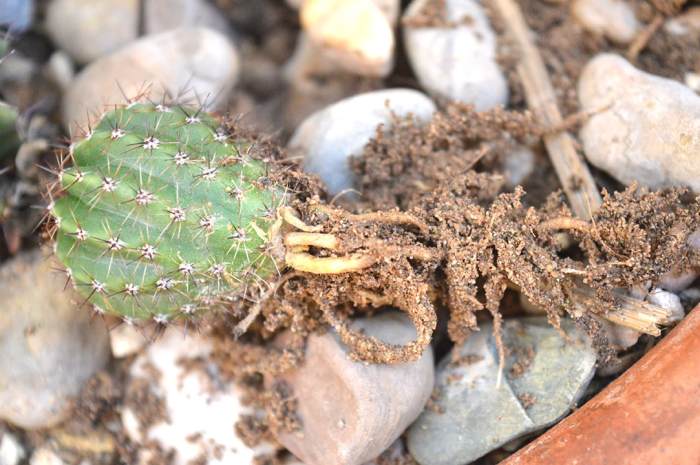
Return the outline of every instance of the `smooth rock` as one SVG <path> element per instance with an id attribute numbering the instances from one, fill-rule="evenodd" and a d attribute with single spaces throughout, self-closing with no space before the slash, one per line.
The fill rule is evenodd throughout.
<path id="1" fill-rule="evenodd" d="M 0 271 L 0 293 L 3 297 L 3 310 L 0 314 L 0 418 L 26 429 L 33 429 L 53 426 L 65 418 L 72 399 L 92 375 L 104 367 L 109 358 L 109 343 L 107 330 L 102 320 L 91 318 L 91 313 L 72 300 L 72 294 L 64 290 L 65 276 L 52 269 L 52 262 L 42 257 L 40 253 L 34 252 L 18 256 L 5 264 Z"/>
<path id="2" fill-rule="evenodd" d="M 424 8 L 435 8 L 436 3 L 431 0 L 413 0 L 403 16 L 403 31 L 406 51 L 414 72 L 420 83 L 429 93 L 445 98 L 472 104 L 479 110 L 484 110 L 500 105 L 505 105 L 508 100 L 508 84 L 496 61 L 496 36 L 490 25 L 487 16 L 479 3 L 473 0 L 445 0 L 445 20 L 452 24 L 428 27 L 411 25 L 411 19 L 420 14 Z"/>
<path id="3" fill-rule="evenodd" d="M 121 324 L 110 331 L 110 342 L 112 354 L 116 358 L 122 358 L 127 357 L 136 353 L 146 345 L 147 341 L 146 335 L 143 332 L 132 325 L 126 324 Z"/>
<path id="4" fill-rule="evenodd" d="M 651 303 L 659 306 L 671 312 L 670 322 L 675 322 L 679 321 L 685 316 L 685 312 L 679 297 L 674 293 L 657 288 L 651 290 L 646 299 Z"/>
<path id="5" fill-rule="evenodd" d="M 640 31 L 641 25 L 637 19 L 633 7 L 625 0 L 575 0 L 572 6 L 572 12 L 577 21 L 586 29 L 594 34 L 603 35 L 611 40 L 621 44 L 630 43 Z"/>
<path id="6" fill-rule="evenodd" d="M 353 187 L 353 176 L 348 166 L 349 157 L 361 154 L 364 146 L 375 135 L 377 126 L 381 124 L 388 128 L 392 122 L 392 114 L 399 116 L 413 115 L 418 121 L 424 122 L 429 120 L 436 109 L 432 101 L 422 93 L 408 89 L 390 89 L 361 94 L 338 102 L 309 116 L 295 131 L 288 145 L 291 153 L 304 156 L 304 169 L 320 176 L 331 195 Z"/>
<path id="7" fill-rule="evenodd" d="M 141 424 L 139 420 L 140 407 L 139 396 L 130 397 L 136 390 L 128 389 L 121 418 L 129 438 L 140 446 L 140 464 L 146 464 L 152 456 L 151 446 L 155 444 L 167 453 L 173 452 L 172 465 L 186 465 L 206 456 L 206 465 L 250 464 L 258 453 L 266 452 L 262 446 L 259 450 L 248 448 L 234 432 L 234 425 L 241 415 L 252 413 L 250 409 L 241 405 L 240 394 L 235 386 L 220 378 L 215 365 L 207 360 L 212 348 L 211 341 L 204 336 L 193 334 L 184 335 L 181 329 L 171 327 L 134 361 L 130 371 L 129 387 L 146 383 L 149 392 L 162 402 L 167 418 L 156 419 L 149 424 Z"/>
<path id="8" fill-rule="evenodd" d="M 685 74 L 684 79 L 685 84 L 691 89 L 697 93 L 700 93 L 700 74 L 691 72 Z"/>
<path id="9" fill-rule="evenodd" d="M 429 346 L 417 362 L 392 365 L 366 364 L 351 361 L 345 348 L 333 332 L 310 337 L 307 343 L 305 362 L 301 367 L 274 380 L 288 383 L 297 402 L 297 412 L 303 425 L 300 432 L 279 434 L 278 440 L 306 465 L 325 465 L 330 464 L 359 465 L 377 457 L 395 441 L 419 414 L 430 396 L 434 380 L 432 350 Z M 415 330 L 405 315 L 397 312 L 388 312 L 375 317 L 356 320 L 352 326 L 389 343 L 404 344 L 415 338 Z"/>
<path id="10" fill-rule="evenodd" d="M 304 30 L 315 44 L 322 48 L 329 59 L 348 72 L 369 76 L 386 76 L 393 68 L 395 40 L 392 25 L 383 10 L 373 0 L 305 0 L 300 9 L 300 19 Z"/>
<path id="11" fill-rule="evenodd" d="M 4 432 L 0 437 L 0 465 L 17 465 L 24 459 L 26 452 L 14 435 Z"/>
<path id="12" fill-rule="evenodd" d="M 145 0 L 145 26 L 147 34 L 152 34 L 184 27 L 204 27 L 215 30 L 225 35 L 231 34 L 225 14 L 208 1 L 204 0 Z"/>
<path id="13" fill-rule="evenodd" d="M 4 26 L 12 33 L 20 33 L 28 29 L 31 25 L 34 13 L 34 0 L 0 0 L 0 26 Z"/>
<path id="14" fill-rule="evenodd" d="M 372 0 L 373 3 L 378 6 L 388 20 L 389 20 L 390 24 L 395 25 L 398 19 L 399 14 L 401 5 L 399 0 Z M 300 9 L 302 4 L 305 0 L 286 0 L 287 5 L 291 8 L 296 10 Z"/>
<path id="15" fill-rule="evenodd" d="M 55 453 L 50 449 L 46 447 L 41 447 L 33 452 L 30 460 L 29 465 L 63 465 L 64 463 L 62 459 Z"/>
<path id="16" fill-rule="evenodd" d="M 672 186 L 687 186 L 700 193 L 700 97 L 687 87 L 676 81 L 652 75 L 636 69 L 623 58 L 612 54 L 601 54 L 592 59 L 585 67 L 579 79 L 578 90 L 582 111 L 592 114 L 581 129 L 580 135 L 586 157 L 592 163 L 626 184 L 636 182 L 654 189 Z"/>
<path id="17" fill-rule="evenodd" d="M 47 31 L 51 39 L 80 63 L 87 63 L 117 50 L 138 38 L 139 0 L 102 0 L 96 1 L 74 0 L 53 0 L 48 6 L 46 16 L 46 25 Z M 230 31 L 222 13 L 212 5 L 204 0 L 144 0 L 144 34 L 153 34 L 183 27 L 207 27 L 229 35 Z"/>
<path id="18" fill-rule="evenodd" d="M 46 16 L 46 30 L 51 39 L 61 48 L 70 54 L 72 58 L 81 63 L 86 63 L 118 49 L 135 39 L 138 35 L 138 10 L 139 0 L 102 0 L 96 1 L 74 0 L 53 0 L 47 5 Z M 114 78 L 119 75 L 115 73 Z"/>
<path id="19" fill-rule="evenodd" d="M 680 14 L 668 19 L 664 24 L 664 30 L 673 35 L 682 36 L 690 34 L 700 34 L 700 6 L 694 6 L 689 8 Z"/>
<path id="20" fill-rule="evenodd" d="M 73 130 L 87 127 L 88 115 L 93 123 L 104 109 L 111 105 L 125 102 L 125 96 L 131 99 L 138 97 L 159 101 L 165 96 L 189 103 L 203 102 L 208 107 L 217 107 L 223 104 L 237 79 L 239 68 L 239 60 L 236 50 L 226 37 L 215 31 L 203 28 L 188 28 L 175 30 L 145 37 L 115 52 L 92 63 L 79 74 L 64 97 L 63 106 L 63 120 L 65 125 Z"/>
<path id="21" fill-rule="evenodd" d="M 570 416 L 504 461 L 499 465 L 550 465 L 554 464 L 617 465 L 657 464 L 694 465 L 700 463 L 700 443 L 697 439 L 700 432 L 700 340 L 700 307 L 697 307 L 634 365 Z"/>
<path id="22" fill-rule="evenodd" d="M 425 410 L 407 432 L 408 450 L 421 465 L 448 465 L 469 463 L 514 439 L 549 426 L 569 412 L 584 392 L 594 373 L 596 355 L 586 335 L 579 331 L 570 320 L 562 320 L 562 326 L 572 341 L 567 343 L 543 316 L 503 321 L 503 342 L 509 350 L 501 386 L 497 387 L 498 371 L 498 357 L 491 324 L 483 325 L 480 331 L 473 333 L 465 343 L 439 364 L 437 371 L 435 405 L 443 411 Z"/>
<path id="23" fill-rule="evenodd" d="M 529 147 L 523 146 L 518 146 L 504 157 L 502 167 L 507 187 L 513 188 L 523 183 L 535 169 L 535 155 Z"/>

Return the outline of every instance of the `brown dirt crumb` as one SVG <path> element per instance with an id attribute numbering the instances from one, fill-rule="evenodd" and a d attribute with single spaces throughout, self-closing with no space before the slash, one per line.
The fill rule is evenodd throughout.
<path id="1" fill-rule="evenodd" d="M 528 393 L 523 393 L 519 395 L 518 394 L 518 399 L 523 408 L 527 409 L 536 404 L 537 400 L 532 394 Z"/>

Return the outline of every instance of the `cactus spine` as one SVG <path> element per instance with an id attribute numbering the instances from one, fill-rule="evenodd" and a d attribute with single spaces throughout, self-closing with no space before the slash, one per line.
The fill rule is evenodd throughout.
<path id="1" fill-rule="evenodd" d="M 267 180 L 265 163 L 248 156 L 249 142 L 231 139 L 211 115 L 183 108 L 140 103 L 109 111 L 87 136 L 70 147 L 72 165 L 61 172 L 60 185 L 64 194 L 49 207 L 57 225 L 56 254 L 65 265 L 77 289 L 98 311 L 118 315 L 127 320 L 153 319 L 162 323 L 194 314 L 222 303 L 254 280 L 267 278 L 276 271 L 276 263 L 266 249 L 277 209 L 285 200 L 284 192 Z"/>

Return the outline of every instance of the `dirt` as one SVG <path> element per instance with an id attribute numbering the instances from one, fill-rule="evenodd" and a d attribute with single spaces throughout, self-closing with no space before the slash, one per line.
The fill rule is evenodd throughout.
<path id="1" fill-rule="evenodd" d="M 545 64 L 556 93 L 560 109 L 564 115 L 576 114 L 579 109 L 576 85 L 582 69 L 593 56 L 602 52 L 613 52 L 624 56 L 627 52 L 627 46 L 620 46 L 605 38 L 587 31 L 577 22 L 571 13 L 568 3 L 549 2 L 542 0 L 518 0 L 519 4 L 528 25 L 533 32 L 537 45 Z M 696 45 L 700 39 L 700 32 L 691 33 L 681 36 L 674 35 L 661 27 L 652 36 L 637 58 L 635 65 L 648 72 L 683 82 L 687 72 L 700 72 L 700 51 Z M 499 62 L 507 74 L 511 91 L 510 108 L 526 108 L 521 82 L 515 70 L 517 63 L 517 50 L 503 32 L 505 27 L 492 6 L 490 16 L 495 29 L 499 32 Z M 678 9 L 685 1 L 659 1 L 652 3 L 642 0 L 632 0 L 638 20 L 645 26 L 649 25 L 658 13 L 670 17 L 678 13 Z"/>
<path id="2" fill-rule="evenodd" d="M 334 252 L 315 248 L 309 252 L 316 257 L 357 253 L 384 258 L 361 273 L 323 276 L 295 272 L 263 306 L 261 314 L 244 336 L 234 339 L 232 329 L 261 296 L 255 289 L 199 329 L 213 334 L 216 345 L 213 356 L 223 376 L 242 387 L 246 403 L 263 408 L 265 415 L 243 416 L 235 431 L 249 446 L 274 439 L 274 431 L 295 431 L 302 426 L 295 413 L 294 395 L 284 384 L 265 389 L 263 374 L 270 376 L 293 368 L 302 360 L 305 336 L 333 325 L 358 359 L 395 363 L 417 357 L 431 340 L 441 309 L 447 314 L 447 329 L 452 343 L 464 342 L 485 312 L 493 321 L 498 336 L 505 293 L 518 290 L 546 311 L 554 326 L 566 312 L 591 334 L 604 362 L 616 358 L 596 320 L 572 304 L 575 289 L 586 286 L 613 309 L 618 303 L 612 291 L 657 281 L 668 269 L 699 266 L 700 256 L 683 245 L 688 233 L 700 227 L 699 202 L 681 191 L 650 192 L 634 187 L 627 190 L 594 169 L 598 184 L 612 189 L 591 224 L 573 223 L 555 175 L 539 140 L 543 131 L 528 113 L 515 65 L 513 46 L 501 35 L 499 59 L 507 73 L 511 90 L 509 111 L 500 110 L 478 113 L 466 105 L 444 104 L 431 122 L 422 127 L 409 118 L 395 118 L 393 130 L 380 129 L 353 164 L 362 201 L 319 210 L 327 201 L 317 178 L 300 174 L 272 139 L 255 136 L 237 119 L 231 121 L 236 136 L 257 139 L 258 155 L 272 163 L 270 179 L 287 187 L 303 220 L 339 237 L 342 247 Z M 232 109 L 248 113 L 244 121 L 270 132 L 287 125 L 278 138 L 284 138 L 304 110 L 291 117 L 278 109 L 307 105 L 290 91 L 278 72 L 292 52 L 299 24 L 283 1 L 216 0 L 243 37 L 241 47 L 244 63 L 240 93 L 235 97 Z M 34 447 L 54 440 L 67 464 L 86 458 L 92 463 L 137 463 L 138 448 L 127 439 L 119 418 L 121 408 L 133 406 L 142 428 L 166 417 L 162 402 L 150 392 L 148 383 L 126 385 L 128 359 L 97 375 L 86 387 L 75 407 L 75 415 L 59 430 L 28 434 L 23 438 Z M 535 0 L 519 0 L 527 21 L 533 30 L 564 114 L 578 113 L 576 82 L 584 64 L 599 51 L 627 51 L 582 29 L 571 17 L 568 5 Z M 682 81 L 686 72 L 700 72 L 700 36 L 672 36 L 662 28 L 650 37 L 636 64 L 649 72 Z M 409 313 L 420 334 L 413 345 L 391 347 L 346 328 L 348 318 L 389 304 Z M 24 201 L 5 211 L 3 258 L 39 242 L 35 217 L 26 215 L 32 202 Z M 503 161 L 517 145 L 531 146 L 536 155 L 536 170 L 524 181 L 524 191 L 505 186 Z M 403 23 L 418 27 L 460 25 L 444 20 L 444 0 L 435 0 L 421 14 Z M 634 0 L 639 20 L 649 25 L 657 14 L 674 15 L 677 5 Z M 15 191 L 17 182 L 26 180 L 35 187 L 45 183 L 38 174 L 17 173 L 13 167 L 0 188 Z M 377 209 L 408 214 L 415 223 L 390 221 L 387 217 L 362 222 L 356 216 Z M 172 463 L 172 454 L 149 445 L 152 464 Z M 414 465 L 408 454 L 379 458 L 380 465 Z M 296 335 L 286 347 L 274 347 L 269 341 L 287 329 Z M 286 455 L 282 453 L 258 458 L 259 464 L 280 465 Z M 515 377 L 527 369 L 528 354 L 522 355 L 510 374 Z M 103 451 L 78 440 L 81 434 L 106 447 Z M 416 82 L 397 72 L 387 82 Z M 316 85 L 332 87 L 336 81 L 319 79 Z M 451 363 L 468 364 L 477 361 L 468 356 Z M 497 29 L 503 30 L 496 15 L 491 15 Z M 440 409 L 432 399 L 427 408 Z M 202 369 L 196 362 L 186 369 Z M 29 94 L 22 89 L 23 103 Z M 523 405 L 533 400 L 523 396 Z"/>

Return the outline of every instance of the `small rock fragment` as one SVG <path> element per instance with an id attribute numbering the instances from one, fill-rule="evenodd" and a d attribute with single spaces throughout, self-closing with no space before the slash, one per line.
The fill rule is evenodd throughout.
<path id="1" fill-rule="evenodd" d="M 66 276 L 52 269 L 52 262 L 43 258 L 39 252 L 18 256 L 4 265 L 0 271 L 0 293 L 3 297 L 3 310 L 0 314 L 0 418 L 26 429 L 47 428 L 61 422 L 67 414 L 72 398 L 78 394 L 86 381 L 96 372 L 104 367 L 109 358 L 109 343 L 107 330 L 102 320 L 93 318 L 88 311 L 72 300 L 72 294 L 64 289 Z"/>
<path id="2" fill-rule="evenodd" d="M 86 129 L 89 120 L 93 123 L 107 106 L 125 102 L 125 96 L 131 99 L 139 96 L 159 102 L 165 96 L 193 103 L 201 102 L 212 108 L 224 102 L 237 79 L 239 68 L 239 60 L 236 50 L 226 37 L 215 31 L 203 28 L 188 28 L 175 30 L 145 37 L 115 52 L 92 63 L 80 73 L 72 84 L 63 100 L 63 120 L 65 125 L 73 130 Z"/>
<path id="3" fill-rule="evenodd" d="M 473 0 L 445 0 L 444 5 L 445 11 L 431 12 L 431 16 L 438 16 L 439 20 L 425 22 L 422 17 L 428 9 L 440 8 L 441 3 L 430 0 L 414 0 L 404 14 L 402 21 L 407 54 L 415 74 L 421 84 L 429 93 L 452 100 L 473 104 L 479 111 L 506 104 L 508 99 L 508 88 L 506 80 L 496 61 L 496 36 L 483 9 L 479 3 Z"/>
<path id="4" fill-rule="evenodd" d="M 370 76 L 386 76 L 393 66 L 393 58 L 395 41 L 392 26 L 383 10 L 373 0 L 305 0 L 301 6 L 300 15 L 302 26 L 313 42 L 323 48 L 329 58 L 348 72 Z"/>
<path id="5" fill-rule="evenodd" d="M 630 43 L 640 31 L 641 25 L 637 19 L 633 7 L 625 0 L 575 0 L 572 6 L 572 12 L 574 16 L 582 26 L 592 33 L 606 36 L 611 40 L 621 44 Z"/>
<path id="6" fill-rule="evenodd" d="M 504 344 L 509 349 L 501 385 L 497 387 L 498 373 L 498 357 L 491 325 L 483 325 L 478 332 L 473 333 L 465 343 L 438 365 L 434 408 L 426 409 L 408 431 L 407 442 L 409 451 L 421 465 L 447 465 L 468 463 L 516 438 L 553 424 L 571 409 L 584 392 L 594 373 L 596 355 L 586 335 L 579 331 L 570 320 L 562 320 L 562 326 L 572 342 L 565 341 L 543 316 L 504 321 L 503 329 Z"/>
<path id="7" fill-rule="evenodd" d="M 140 0 L 101 0 L 97 1 L 71 0 L 52 0 L 48 6 L 46 16 L 46 26 L 49 36 L 74 59 L 80 63 L 88 63 L 117 50 L 138 38 L 139 6 Z M 144 22 L 145 34 L 153 34 L 183 27 L 208 27 L 226 34 L 230 33 L 224 17 L 214 6 L 203 0 L 143 0 Z"/>
<path id="8" fill-rule="evenodd" d="M 29 465 L 62 465 L 64 464 L 63 460 L 50 449 L 46 447 L 41 447 L 33 452 L 30 460 Z"/>
<path id="9" fill-rule="evenodd" d="M 146 345 L 147 340 L 145 335 L 139 330 L 132 325 L 126 324 L 121 324 L 110 331 L 110 342 L 112 353 L 115 358 L 122 358 L 127 357 L 136 353 Z"/>
<path id="10" fill-rule="evenodd" d="M 345 348 L 333 332 L 312 336 L 307 343 L 305 362 L 302 366 L 268 383 L 283 381 L 288 383 L 297 402 L 297 412 L 303 426 L 300 432 L 279 432 L 279 441 L 307 465 L 325 465 L 330 464 L 359 465 L 375 458 L 390 446 L 418 415 L 430 396 L 433 386 L 433 357 L 431 347 L 427 349 L 417 362 L 392 365 L 367 364 L 350 361 Z M 389 343 L 404 344 L 415 338 L 415 330 L 408 319 L 402 313 L 390 312 L 371 318 L 358 319 L 353 324 L 354 329 L 362 329 L 368 334 Z"/>
<path id="11" fill-rule="evenodd" d="M 3 433 L 0 437 L 0 465 L 17 465 L 24 459 L 26 452 L 15 436 L 9 433 Z"/>
<path id="12" fill-rule="evenodd" d="M 393 119 L 392 115 L 403 116 L 412 115 L 421 122 L 429 120 L 435 110 L 435 106 L 431 100 L 420 92 L 408 89 L 390 89 L 362 94 L 343 100 L 313 114 L 302 123 L 294 133 L 288 145 L 290 152 L 304 156 L 304 168 L 308 171 L 319 175 L 332 195 L 353 187 L 353 178 L 349 168 L 348 161 L 350 156 L 360 155 L 365 144 L 375 135 L 377 126 L 381 124 L 390 128 Z"/>
<path id="13" fill-rule="evenodd" d="M 585 67 L 579 79 L 578 90 L 582 110 L 593 115 L 584 123 L 580 135 L 587 159 L 625 184 L 636 182 L 654 189 L 673 186 L 686 186 L 700 193 L 700 97 L 687 87 L 676 81 L 652 75 L 636 69 L 623 58 L 612 54 L 601 54 L 592 59 Z"/>
<path id="14" fill-rule="evenodd" d="M 535 155 L 529 147 L 523 146 L 516 146 L 510 153 L 506 154 L 503 160 L 503 172 L 506 182 L 506 187 L 513 188 L 523 183 L 535 169 Z"/>
<path id="15" fill-rule="evenodd" d="M 154 452 L 150 446 L 154 443 L 164 451 L 173 454 L 172 465 L 186 465 L 205 458 L 204 465 L 250 464 L 258 453 L 266 452 L 263 448 L 258 450 L 247 447 L 235 433 L 234 426 L 242 414 L 252 413 L 250 409 L 243 407 L 236 387 L 220 378 L 215 365 L 207 360 L 213 345 L 206 337 L 192 334 L 184 335 L 178 328 L 170 328 L 135 360 L 131 368 L 127 395 L 122 412 L 122 421 L 129 438 L 140 446 L 140 464 L 147 464 Z M 156 399 L 148 405 L 144 405 L 143 397 Z"/>
<path id="16" fill-rule="evenodd" d="M 675 294 L 661 289 L 656 288 L 651 290 L 646 299 L 651 303 L 670 311 L 671 315 L 670 321 L 675 322 L 679 321 L 684 317 L 685 313 L 679 297 Z"/>
<path id="17" fill-rule="evenodd" d="M 664 24 L 664 30 L 671 34 L 679 36 L 690 34 L 700 34 L 700 6 L 695 6 L 689 8 L 680 14 L 669 18 Z"/>

